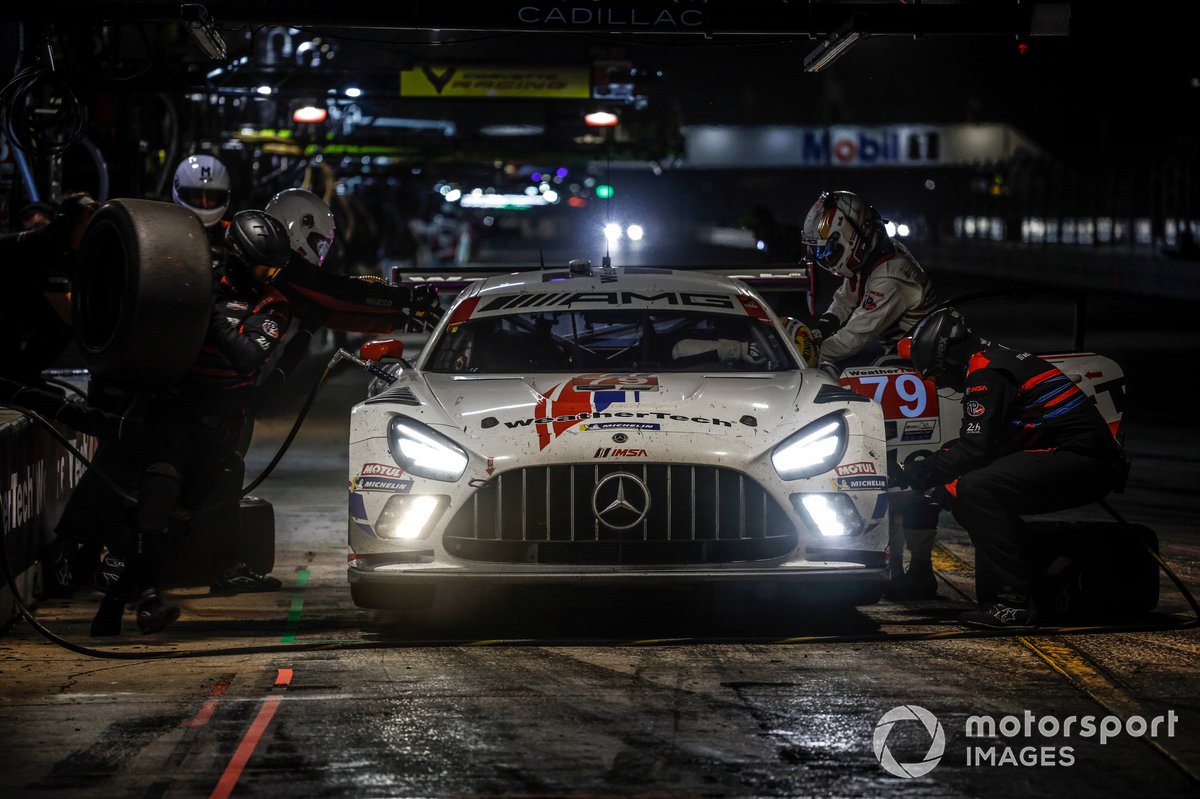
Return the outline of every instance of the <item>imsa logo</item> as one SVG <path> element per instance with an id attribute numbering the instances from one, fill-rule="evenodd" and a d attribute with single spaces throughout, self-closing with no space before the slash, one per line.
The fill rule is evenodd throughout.
<path id="1" fill-rule="evenodd" d="M 593 456 L 594 459 L 613 458 L 626 458 L 647 457 L 648 453 L 646 449 L 640 448 L 620 448 L 604 447 L 596 450 Z"/>

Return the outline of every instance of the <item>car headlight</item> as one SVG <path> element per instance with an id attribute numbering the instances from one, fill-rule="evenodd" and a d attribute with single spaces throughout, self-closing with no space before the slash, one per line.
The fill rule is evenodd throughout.
<path id="1" fill-rule="evenodd" d="M 859 535 L 863 528 L 863 521 L 851 498 L 845 494 L 813 493 L 791 495 L 792 506 L 805 518 L 811 528 L 817 530 L 823 537 L 837 537 Z"/>
<path id="2" fill-rule="evenodd" d="M 407 472 L 416 476 L 449 482 L 457 481 L 465 471 L 468 461 L 467 453 L 451 440 L 427 426 L 402 416 L 395 416 L 388 423 L 388 441 L 389 451 L 395 462 Z"/>
<path id="3" fill-rule="evenodd" d="M 807 425 L 792 435 L 774 449 L 771 456 L 773 466 L 783 480 L 795 480 L 819 474 L 828 470 L 840 461 L 845 453 L 848 435 L 846 422 L 841 413 L 834 413 L 823 417 Z"/>

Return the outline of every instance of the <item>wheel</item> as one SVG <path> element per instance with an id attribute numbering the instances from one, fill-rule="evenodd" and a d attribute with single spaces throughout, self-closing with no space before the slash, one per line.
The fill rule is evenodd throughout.
<path id="1" fill-rule="evenodd" d="M 187 372 L 206 334 L 213 294 L 211 256 L 206 231 L 194 213 L 171 203 L 137 199 L 114 199 L 97 210 L 85 232 L 79 253 L 77 274 L 72 284 L 73 320 L 78 350 L 94 376 L 129 384 L 159 384 L 173 382 Z"/>

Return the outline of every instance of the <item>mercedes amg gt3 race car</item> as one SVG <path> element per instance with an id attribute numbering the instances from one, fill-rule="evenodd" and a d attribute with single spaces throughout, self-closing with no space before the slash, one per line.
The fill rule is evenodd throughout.
<path id="1" fill-rule="evenodd" d="M 762 296 L 742 280 L 696 271 L 572 264 L 567 268 L 498 275 L 469 284 L 441 319 L 413 365 L 395 363 L 391 385 L 377 381 L 374 394 L 353 408 L 349 452 L 349 580 L 354 600 L 361 607 L 406 608 L 464 587 L 560 584 L 773 583 L 815 590 L 859 604 L 876 601 L 882 591 L 888 535 L 887 437 L 882 406 L 805 363 Z"/>

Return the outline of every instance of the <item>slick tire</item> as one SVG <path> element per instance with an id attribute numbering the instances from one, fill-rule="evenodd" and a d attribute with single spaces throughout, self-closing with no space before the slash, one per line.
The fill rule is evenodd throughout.
<path id="1" fill-rule="evenodd" d="M 73 320 L 77 347 L 93 376 L 128 384 L 162 385 L 183 376 L 198 352 L 207 330 L 212 298 L 212 270 L 208 236 L 198 218 L 185 208 L 171 203 L 138 199 L 113 199 L 98 209 L 86 229 L 79 252 L 77 273 L 72 285 Z"/>

